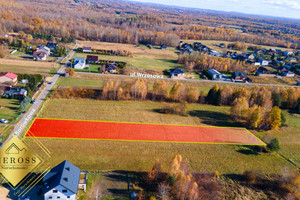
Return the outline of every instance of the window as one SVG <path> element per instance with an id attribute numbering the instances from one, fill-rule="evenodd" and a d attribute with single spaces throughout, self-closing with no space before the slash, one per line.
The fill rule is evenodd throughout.
<path id="1" fill-rule="evenodd" d="M 67 190 L 62 190 L 63 193 L 67 193 Z"/>
<path id="2" fill-rule="evenodd" d="M 52 199 L 52 196 L 50 196 L 49 199 Z"/>
<path id="3" fill-rule="evenodd" d="M 57 196 L 57 199 L 60 199 L 60 196 Z"/>
<path id="4" fill-rule="evenodd" d="M 70 196 L 67 196 L 67 198 L 70 198 Z"/>
<path id="5" fill-rule="evenodd" d="M 57 193 L 58 191 L 57 190 L 53 190 L 53 193 Z"/>

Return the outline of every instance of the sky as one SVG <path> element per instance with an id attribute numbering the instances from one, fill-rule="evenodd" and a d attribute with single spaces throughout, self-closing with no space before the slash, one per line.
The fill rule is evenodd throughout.
<path id="1" fill-rule="evenodd" d="M 169 5 L 181 6 L 186 7 L 208 9 L 212 10 L 241 12 L 242 13 L 263 15 L 281 17 L 293 18 L 300 19 L 300 0 L 133 0 L 139 2 L 148 2 Z"/>

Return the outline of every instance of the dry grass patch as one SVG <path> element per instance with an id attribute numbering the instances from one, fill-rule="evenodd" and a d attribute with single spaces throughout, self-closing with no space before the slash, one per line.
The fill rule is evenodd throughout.
<path id="1" fill-rule="evenodd" d="M 53 62 L 32 61 L 22 60 L 2 59 L 0 59 L 0 60 L 0 71 L 3 72 L 9 71 L 15 73 L 42 74 L 46 74 L 50 73 L 51 70 L 56 69 L 60 66 L 57 63 Z"/>

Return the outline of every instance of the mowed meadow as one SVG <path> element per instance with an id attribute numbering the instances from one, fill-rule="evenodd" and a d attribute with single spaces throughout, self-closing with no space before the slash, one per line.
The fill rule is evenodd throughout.
<path id="1" fill-rule="evenodd" d="M 82 169 L 90 171 L 97 170 L 119 170 L 142 171 L 148 171 L 156 160 L 160 160 L 163 171 L 168 171 L 169 162 L 177 154 L 182 154 L 184 158 L 189 161 L 192 171 L 217 171 L 223 174 L 240 174 L 247 170 L 258 170 L 268 174 L 273 173 L 278 173 L 284 168 L 294 168 L 291 164 L 284 159 L 279 154 L 258 153 L 246 146 L 210 144 L 190 144 L 170 143 L 148 142 L 103 141 L 95 140 L 50 139 L 38 139 L 51 151 L 51 164 L 56 164 L 63 160 L 67 159 Z M 189 104 L 187 108 L 187 115 L 185 116 L 162 114 L 156 111 L 166 106 L 164 103 L 144 101 L 145 102 L 87 100 L 73 99 L 51 99 L 46 102 L 38 118 L 48 118 L 69 119 L 88 120 L 111 121 L 174 124 L 199 125 L 206 126 L 220 126 L 235 127 L 240 125 L 231 121 L 229 116 L 230 108 L 207 105 Z M 31 147 L 33 151 L 41 155 L 44 154 L 31 138 L 25 138 L 25 140 Z"/>
<path id="2" fill-rule="evenodd" d="M 37 74 L 48 74 L 52 71 L 56 70 L 59 66 L 57 63 L 53 62 L 34 61 L 22 60 L 2 59 L 0 59 L 0 72 L 9 72 L 18 73 Z"/>
<path id="3" fill-rule="evenodd" d="M 82 46 L 89 46 L 93 49 L 112 50 L 124 50 L 129 51 L 133 54 L 132 57 L 118 56 L 102 55 L 98 55 L 99 60 L 106 60 L 122 62 L 126 62 L 130 68 L 138 68 L 158 71 L 161 72 L 164 70 L 167 70 L 174 67 L 181 66 L 183 65 L 177 64 L 178 55 L 175 52 L 174 48 L 163 50 L 156 48 L 150 49 L 143 45 L 139 46 L 128 44 L 113 43 L 101 42 L 96 42 L 82 41 Z M 76 53 L 73 57 L 87 57 L 88 53 Z"/>

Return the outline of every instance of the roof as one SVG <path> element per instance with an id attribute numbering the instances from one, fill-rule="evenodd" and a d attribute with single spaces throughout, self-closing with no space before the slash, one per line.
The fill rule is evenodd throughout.
<path id="1" fill-rule="evenodd" d="M 181 69 L 177 68 L 173 69 L 170 69 L 170 73 L 173 74 L 181 74 L 185 73 L 185 71 Z"/>
<path id="2" fill-rule="evenodd" d="M 107 66 L 105 70 L 107 71 L 116 70 L 118 68 L 114 65 L 110 64 L 111 65 Z"/>
<path id="3" fill-rule="evenodd" d="M 83 49 L 84 50 L 91 50 L 91 47 L 84 46 Z"/>
<path id="4" fill-rule="evenodd" d="M 233 74 L 233 76 L 237 77 L 242 76 L 246 78 L 247 78 L 247 74 L 244 72 L 239 72 L 235 71 Z"/>
<path id="5" fill-rule="evenodd" d="M 6 72 L 8 73 L 0 74 L 0 77 L 4 76 L 9 78 L 13 80 L 14 79 L 18 77 L 19 76 L 11 72 Z"/>
<path id="6" fill-rule="evenodd" d="M 212 75 L 218 75 L 222 74 L 214 69 L 209 69 L 207 70 L 209 74 L 210 73 Z"/>
<path id="7" fill-rule="evenodd" d="M 88 55 L 87 56 L 87 61 L 98 61 L 98 56 Z"/>
<path id="8" fill-rule="evenodd" d="M 74 60 L 75 64 L 77 62 L 85 62 L 85 58 L 81 57 L 75 57 Z"/>
<path id="9" fill-rule="evenodd" d="M 71 191 L 75 194 L 77 194 L 80 175 L 81 170 L 77 167 L 68 161 L 66 160 L 64 161 L 53 168 L 51 170 L 48 174 L 47 173 L 42 181 L 47 182 L 48 187 L 49 185 L 49 190 L 50 190 L 60 185 Z"/>
<path id="10" fill-rule="evenodd" d="M 42 51 L 36 51 L 33 53 L 33 57 L 45 57 L 46 55 L 46 53 Z"/>

